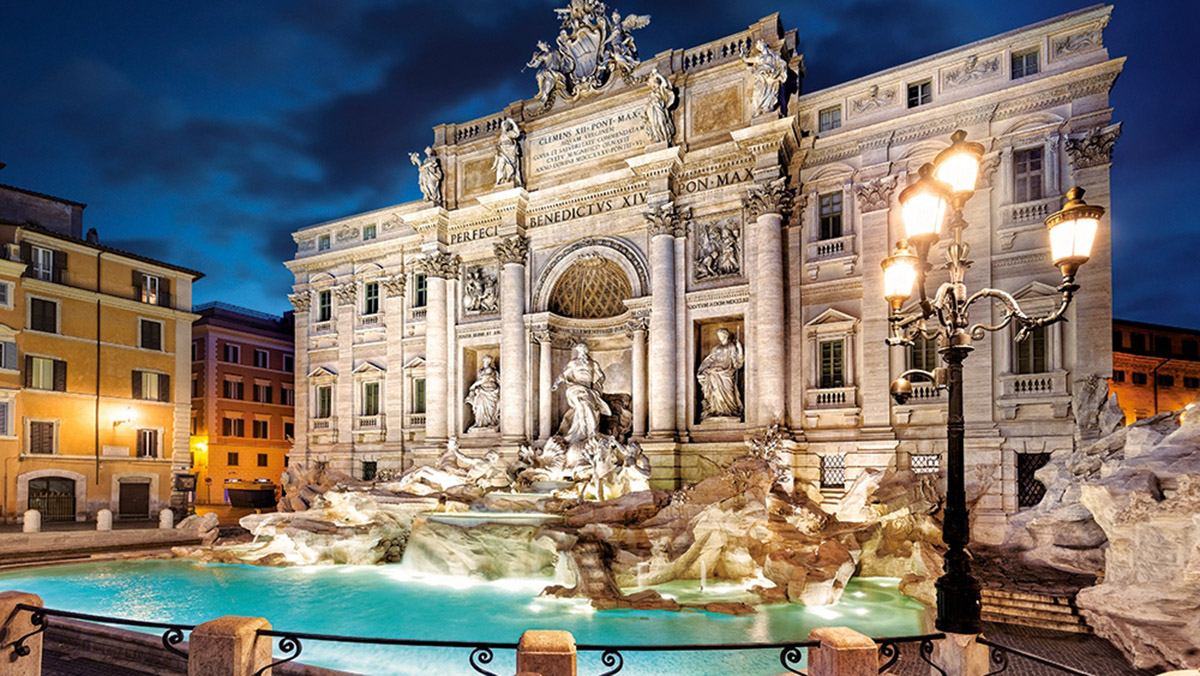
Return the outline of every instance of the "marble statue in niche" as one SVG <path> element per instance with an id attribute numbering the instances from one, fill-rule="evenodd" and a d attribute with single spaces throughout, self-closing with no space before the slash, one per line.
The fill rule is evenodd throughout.
<path id="1" fill-rule="evenodd" d="M 488 274 L 484 267 L 480 266 L 468 270 L 465 276 L 463 293 L 464 297 L 464 308 L 467 312 L 484 314 L 498 312 L 498 304 L 497 281 L 496 276 Z"/>
<path id="2" fill-rule="evenodd" d="M 520 156 L 521 152 L 519 141 L 522 133 L 516 121 L 510 117 L 503 120 L 496 145 L 493 167 L 495 174 L 495 186 L 511 183 L 518 187 L 523 185 L 520 164 Z"/>
<path id="3" fill-rule="evenodd" d="M 721 327 L 716 332 L 719 343 L 703 360 L 697 372 L 697 379 L 701 387 L 702 401 L 701 420 L 719 417 L 741 417 L 743 410 L 742 398 L 739 391 L 737 379 L 738 371 L 744 366 L 744 349 L 727 328 Z"/>
<path id="4" fill-rule="evenodd" d="M 426 156 L 423 161 L 417 153 L 410 153 L 409 157 L 411 162 L 418 167 L 419 175 L 419 187 L 425 200 L 430 202 L 436 206 L 442 206 L 443 202 L 442 193 L 442 183 L 444 176 L 439 159 L 434 150 L 428 146 L 424 150 Z"/>
<path id="5" fill-rule="evenodd" d="M 493 358 L 489 355 L 484 355 L 475 380 L 469 388 L 465 401 L 471 406 L 474 417 L 474 422 L 469 431 L 478 430 L 493 430 L 499 427 L 499 418 L 500 383 L 497 370 L 493 365 Z"/>
<path id="6" fill-rule="evenodd" d="M 652 140 L 656 143 L 666 142 L 670 143 L 676 131 L 670 109 L 676 103 L 677 97 L 673 87 L 660 71 L 654 70 L 649 77 L 647 84 L 650 90 L 646 107 L 643 112 L 647 130 Z"/>
<path id="7" fill-rule="evenodd" d="M 753 52 L 742 56 L 744 62 L 750 67 L 754 80 L 751 99 L 754 107 L 753 116 L 763 115 L 777 109 L 780 102 L 780 90 L 787 77 L 787 65 L 780 54 L 770 49 L 765 41 L 760 38 L 755 43 Z"/>
<path id="8" fill-rule="evenodd" d="M 603 397 L 604 372 L 596 361 L 590 357 L 587 343 L 580 342 L 573 347 L 571 359 L 551 387 L 551 391 L 557 391 L 560 385 L 565 385 L 565 395 L 568 407 L 560 425 L 559 433 L 568 445 L 587 440 L 598 433 L 601 417 L 611 415 L 612 411 Z"/>
<path id="9" fill-rule="evenodd" d="M 695 250 L 694 270 L 697 281 L 738 274 L 740 273 L 740 228 L 734 218 L 727 218 L 723 220 L 699 224 L 696 231 L 697 238 Z"/>

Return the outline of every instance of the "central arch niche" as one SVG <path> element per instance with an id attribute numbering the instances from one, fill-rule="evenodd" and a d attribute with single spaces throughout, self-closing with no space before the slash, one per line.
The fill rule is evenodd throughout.
<path id="1" fill-rule="evenodd" d="M 582 256 L 561 275 L 555 284 L 548 300 L 549 311 L 560 316 L 575 319 L 600 319 L 620 316 L 626 312 L 624 301 L 632 296 L 632 286 L 621 267 L 611 260 L 595 254 Z"/>

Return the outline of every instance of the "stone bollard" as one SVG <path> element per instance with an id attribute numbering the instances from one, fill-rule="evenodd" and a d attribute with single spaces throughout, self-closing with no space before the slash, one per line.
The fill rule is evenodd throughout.
<path id="1" fill-rule="evenodd" d="M 113 515 L 110 509 L 102 509 L 97 512 L 97 531 L 111 531 L 113 526 Z"/>
<path id="2" fill-rule="evenodd" d="M 567 631 L 551 631 L 529 630 L 523 633 L 518 645 L 516 667 L 518 673 L 536 673 L 545 676 L 576 676 L 576 651 L 574 637 Z"/>
<path id="3" fill-rule="evenodd" d="M 808 637 L 810 641 L 820 641 L 820 646 L 809 651 L 807 673 L 811 676 L 876 676 L 878 672 L 878 647 L 873 639 L 851 629 L 843 627 L 819 627 L 811 631 Z"/>
<path id="4" fill-rule="evenodd" d="M 159 514 L 159 529 L 164 529 L 169 530 L 174 528 L 174 514 L 172 510 L 168 508 L 163 508 Z"/>
<path id="5" fill-rule="evenodd" d="M 267 619 L 233 616 L 225 616 L 197 626 L 189 636 L 188 676 L 252 676 L 272 662 L 272 639 L 268 637 L 257 637 L 257 631 L 272 629 Z"/>
<path id="6" fill-rule="evenodd" d="M 17 592 L 0 592 L 0 646 L 4 647 L 0 654 L 0 672 L 7 676 L 40 676 L 42 672 L 42 656 L 43 638 L 42 634 L 36 634 L 24 642 L 23 646 L 29 649 L 29 654 L 22 657 L 16 655 L 11 644 L 34 631 L 36 627 L 32 624 L 32 613 L 16 609 L 21 604 L 43 608 L 43 602 L 39 597 L 33 594 Z"/>
<path id="7" fill-rule="evenodd" d="M 989 648 L 977 642 L 979 636 L 974 634 L 957 634 L 946 632 L 946 638 L 934 642 L 934 651 L 931 657 L 932 661 L 944 670 L 950 676 L 982 676 L 989 672 Z"/>
<path id="8" fill-rule="evenodd" d="M 31 509 L 24 512 L 23 519 L 23 533 L 36 533 L 41 532 L 41 515 L 39 511 Z"/>

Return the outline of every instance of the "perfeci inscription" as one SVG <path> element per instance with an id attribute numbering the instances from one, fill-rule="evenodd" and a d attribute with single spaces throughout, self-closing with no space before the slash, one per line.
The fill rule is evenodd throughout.
<path id="1" fill-rule="evenodd" d="M 610 113 L 606 116 L 570 126 L 554 128 L 533 133 L 527 143 L 530 171 L 534 175 L 572 167 L 616 154 L 641 149 L 652 141 L 646 129 L 642 108 L 638 107 L 634 109 Z"/>

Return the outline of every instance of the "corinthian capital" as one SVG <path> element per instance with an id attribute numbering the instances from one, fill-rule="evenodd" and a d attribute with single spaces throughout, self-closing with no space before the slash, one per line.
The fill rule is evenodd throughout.
<path id="1" fill-rule="evenodd" d="M 311 295 L 306 291 L 289 294 L 288 299 L 297 313 L 309 311 L 311 303 Z"/>
<path id="2" fill-rule="evenodd" d="M 1098 127 L 1091 130 L 1081 137 L 1077 138 L 1069 138 L 1066 142 L 1066 148 L 1075 169 L 1080 169 L 1108 164 L 1112 162 L 1112 156 L 1115 145 L 1122 132 L 1122 126 L 1120 122 L 1102 128 Z"/>
<path id="3" fill-rule="evenodd" d="M 338 304 L 343 306 L 355 304 L 357 296 L 357 286 L 353 281 L 334 287 L 334 294 L 338 300 Z"/>
<path id="4" fill-rule="evenodd" d="M 406 279 L 403 274 L 398 274 L 381 280 L 381 285 L 388 297 L 395 297 L 402 296 L 405 289 Z"/>
<path id="5" fill-rule="evenodd" d="M 794 190 L 787 185 L 787 177 L 784 176 L 765 183 L 761 183 L 750 186 L 748 194 L 744 201 L 744 205 L 753 219 L 757 219 L 761 214 L 777 213 L 786 218 L 792 209 L 794 197 Z"/>
<path id="6" fill-rule="evenodd" d="M 418 270 L 428 277 L 434 277 L 450 279 L 457 279 L 460 265 L 460 256 L 449 252 L 439 252 L 426 255 L 417 262 Z"/>
<path id="7" fill-rule="evenodd" d="M 682 236 L 686 234 L 687 224 L 691 221 L 692 212 L 690 208 L 685 210 L 676 208 L 672 201 L 658 204 L 651 205 L 648 211 L 643 214 L 651 237 L 661 235 Z"/>
<path id="8" fill-rule="evenodd" d="M 529 247 L 528 240 L 524 237 L 520 235 L 514 235 L 498 240 L 494 245 L 494 252 L 496 257 L 502 265 L 511 263 L 524 265 L 527 259 Z"/>

